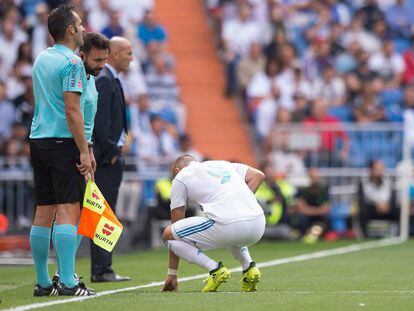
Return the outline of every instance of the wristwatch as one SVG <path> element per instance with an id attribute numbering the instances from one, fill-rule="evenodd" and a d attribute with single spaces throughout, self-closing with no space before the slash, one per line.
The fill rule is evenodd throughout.
<path id="1" fill-rule="evenodd" d="M 88 148 L 94 149 L 93 148 L 94 144 L 92 143 L 94 142 L 88 142 Z"/>

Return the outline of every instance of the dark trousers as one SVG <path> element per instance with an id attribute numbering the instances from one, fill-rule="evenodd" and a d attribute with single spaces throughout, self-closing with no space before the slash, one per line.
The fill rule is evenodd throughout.
<path id="1" fill-rule="evenodd" d="M 292 220 L 292 226 L 300 231 L 303 235 L 307 233 L 307 232 L 313 225 L 318 224 L 322 225 L 324 228 L 324 232 L 329 231 L 330 229 L 330 219 L 329 215 L 321 216 L 307 216 L 300 214 L 295 214 Z"/>
<path id="2" fill-rule="evenodd" d="M 236 93 L 238 85 L 237 76 L 237 66 L 240 59 L 240 56 L 235 56 L 231 61 L 227 63 L 226 68 L 227 83 L 226 88 L 226 94 L 229 95 L 233 95 Z"/>
<path id="3" fill-rule="evenodd" d="M 392 204 L 391 205 L 389 213 L 385 214 L 381 214 L 377 213 L 375 204 L 371 204 L 367 203 L 366 204 L 360 207 L 360 212 L 359 217 L 361 229 L 365 237 L 368 237 L 368 222 L 371 220 L 381 220 L 398 221 L 400 216 L 399 214 L 399 210 Z"/>
<path id="4" fill-rule="evenodd" d="M 119 189 L 122 179 L 123 169 L 122 160 L 118 158 L 118 161 L 113 165 L 106 163 L 98 166 L 95 175 L 95 182 L 111 208 L 115 212 L 115 210 Z M 91 260 L 91 275 L 101 275 L 105 273 L 112 273 L 112 252 L 109 252 L 95 245 L 92 240 L 90 240 Z"/>

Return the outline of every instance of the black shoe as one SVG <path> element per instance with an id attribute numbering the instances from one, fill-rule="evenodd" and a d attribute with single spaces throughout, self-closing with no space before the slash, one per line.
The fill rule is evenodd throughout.
<path id="1" fill-rule="evenodd" d="M 80 288 L 87 289 L 92 295 L 96 295 L 96 293 L 95 289 L 88 287 L 90 288 L 87 288 L 85 283 L 80 281 L 78 281 L 78 285 Z M 80 277 L 79 280 L 83 278 L 81 277 Z"/>
<path id="2" fill-rule="evenodd" d="M 34 290 L 33 296 L 37 297 L 44 296 L 56 296 L 59 294 L 58 287 L 56 282 L 52 282 L 52 285 L 48 287 L 43 287 L 37 283 Z"/>
<path id="3" fill-rule="evenodd" d="M 110 273 L 105 273 L 101 275 L 92 275 L 91 277 L 91 281 L 94 282 L 116 282 L 129 281 L 130 279 L 130 277 L 122 276 L 119 275 L 114 272 Z"/>
<path id="4" fill-rule="evenodd" d="M 84 278 L 79 276 L 75 273 L 74 272 L 74 277 L 75 283 L 77 283 L 81 288 L 88 289 L 90 293 L 96 294 L 95 289 L 91 288 L 87 288 L 84 282 L 83 282 L 80 280 Z M 59 275 L 56 271 L 55 274 L 53 276 L 53 281 L 55 281 L 57 285 L 57 287 L 60 287 L 60 280 Z"/>
<path id="5" fill-rule="evenodd" d="M 96 295 L 95 291 L 92 290 L 87 288 L 83 282 L 79 282 L 81 283 L 71 288 L 67 287 L 66 287 L 62 282 L 60 287 L 59 288 L 59 295 L 66 296 L 92 296 Z"/>
<path id="6" fill-rule="evenodd" d="M 55 272 L 52 278 L 52 282 L 56 282 L 56 283 L 59 288 L 60 282 L 60 274 L 59 276 L 58 271 L 55 271 Z M 74 272 L 74 277 L 75 283 L 79 283 L 80 279 L 82 279 L 82 277 L 80 277 L 75 273 Z"/>

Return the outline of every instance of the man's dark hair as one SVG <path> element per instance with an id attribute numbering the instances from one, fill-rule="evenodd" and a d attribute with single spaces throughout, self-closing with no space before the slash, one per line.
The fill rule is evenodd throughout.
<path id="1" fill-rule="evenodd" d="M 379 159 L 371 159 L 370 161 L 369 159 L 368 166 L 371 171 L 377 163 L 382 161 Z"/>
<path id="2" fill-rule="evenodd" d="M 99 33 L 93 32 L 89 33 L 84 36 L 84 44 L 80 47 L 80 51 L 81 51 L 85 53 L 89 53 L 91 50 L 93 48 L 101 50 L 110 50 L 110 43 L 109 39 L 105 36 Z"/>
<path id="3" fill-rule="evenodd" d="M 189 142 L 191 140 L 188 134 L 183 134 L 179 136 L 179 143 L 181 144 L 187 142 Z"/>
<path id="4" fill-rule="evenodd" d="M 79 12 L 75 6 L 69 5 L 61 5 L 55 9 L 49 14 L 48 19 L 48 30 L 55 42 L 63 40 L 65 36 L 66 30 L 70 25 L 75 26 L 76 21 L 75 17 L 73 13 Z"/>

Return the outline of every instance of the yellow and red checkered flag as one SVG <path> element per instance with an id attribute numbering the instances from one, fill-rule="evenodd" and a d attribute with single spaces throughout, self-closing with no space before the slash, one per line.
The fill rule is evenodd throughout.
<path id="1" fill-rule="evenodd" d="M 123 230 L 123 226 L 116 217 L 95 183 L 90 178 L 86 187 L 82 210 L 78 229 L 78 233 L 91 239 L 92 239 L 95 244 L 104 249 L 111 252 L 116 244 Z"/>

